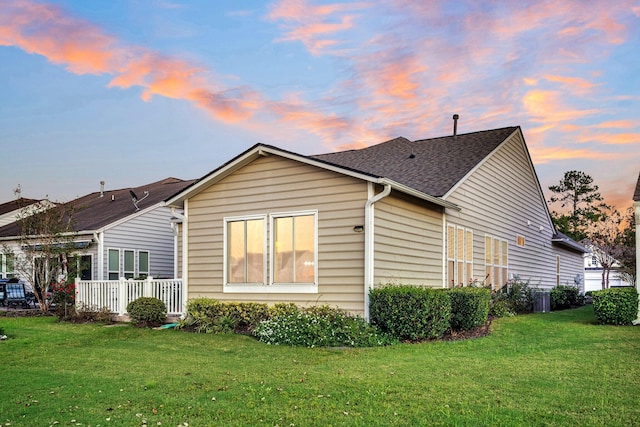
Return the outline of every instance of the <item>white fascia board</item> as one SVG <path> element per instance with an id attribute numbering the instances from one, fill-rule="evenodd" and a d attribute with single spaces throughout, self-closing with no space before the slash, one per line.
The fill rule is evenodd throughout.
<path id="1" fill-rule="evenodd" d="M 392 189 L 415 197 L 435 204 L 443 207 L 453 209 L 457 211 L 461 211 L 461 208 L 457 205 L 437 197 L 432 196 L 414 189 L 405 185 L 396 182 L 385 178 L 380 179 L 376 182 L 383 185 L 387 184 L 390 185 Z"/>
<path id="2" fill-rule="evenodd" d="M 274 155 L 310 165 L 367 181 L 378 182 L 379 178 L 329 164 L 313 159 L 309 157 L 281 150 L 270 146 L 259 145 L 241 155 L 233 161 L 223 166 L 209 175 L 205 177 L 189 188 L 166 201 L 166 205 L 174 207 L 181 207 L 184 200 L 192 197 L 208 187 L 258 158 L 264 156 Z"/>

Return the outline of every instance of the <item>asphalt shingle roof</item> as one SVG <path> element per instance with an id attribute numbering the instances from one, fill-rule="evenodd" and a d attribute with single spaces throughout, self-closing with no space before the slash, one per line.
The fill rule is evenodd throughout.
<path id="1" fill-rule="evenodd" d="M 639 175 L 633 198 L 634 201 L 640 201 L 640 175 Z"/>
<path id="2" fill-rule="evenodd" d="M 27 206 L 32 204 L 38 202 L 38 200 L 32 199 L 22 198 L 19 204 L 17 199 L 15 200 L 1 204 L 0 205 L 0 215 L 15 211 L 21 208 L 21 206 Z"/>
<path id="3" fill-rule="evenodd" d="M 133 188 L 128 188 L 104 191 L 101 198 L 101 192 L 95 192 L 68 202 L 73 208 L 73 219 L 76 231 L 94 231 L 135 213 L 136 208 L 132 201 L 130 191 L 134 192 L 139 200 L 138 205 L 141 210 L 156 204 L 192 184 L 194 180 L 186 181 L 174 178 L 167 178 L 160 181 Z M 19 235 L 19 229 L 17 223 L 12 223 L 0 228 L 0 237 L 7 237 Z M 150 195 L 143 199 L 146 190 Z"/>
<path id="4" fill-rule="evenodd" d="M 361 149 L 309 156 L 319 160 L 379 177 L 387 178 L 432 196 L 440 197 L 446 194 L 450 189 L 515 131 L 519 127 L 508 127 L 498 129 L 412 141 L 402 137 Z"/>

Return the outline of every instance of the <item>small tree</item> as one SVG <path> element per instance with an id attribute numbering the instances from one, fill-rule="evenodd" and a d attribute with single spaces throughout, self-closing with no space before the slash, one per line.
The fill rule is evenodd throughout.
<path id="1" fill-rule="evenodd" d="M 630 207 L 626 212 L 623 221 L 620 242 L 622 253 L 619 260 L 622 265 L 620 271 L 622 276 L 630 283 L 636 284 L 636 235 L 636 222 L 635 211 L 633 207 Z"/>
<path id="2" fill-rule="evenodd" d="M 75 233 L 72 219 L 73 207 L 68 204 L 55 204 L 46 199 L 31 205 L 25 205 L 17 189 L 19 213 L 16 219 L 17 233 L 15 243 L 17 247 L 11 247 L 5 244 L 3 250 L 13 261 L 15 275 L 29 282 L 33 286 L 34 294 L 42 312 L 48 312 L 52 300 L 48 295 L 50 286 L 63 280 L 66 272 L 68 255 L 75 250 Z"/>
<path id="3" fill-rule="evenodd" d="M 548 202 L 553 203 L 560 203 L 560 207 L 567 213 L 552 212 L 552 219 L 557 229 L 568 236 L 577 241 L 581 241 L 588 237 L 586 231 L 590 224 L 602 219 L 604 210 L 608 208 L 598 190 L 598 186 L 594 184 L 592 177 L 580 171 L 566 171 L 559 184 L 547 187 L 554 193 Z"/>
<path id="4" fill-rule="evenodd" d="M 609 278 L 610 272 L 618 260 L 623 255 L 622 236 L 622 232 L 621 225 L 623 218 L 619 211 L 609 208 L 600 221 L 592 223 L 587 231 L 588 236 L 583 242 L 589 247 L 598 262 L 602 267 L 602 289 L 609 289 Z"/>

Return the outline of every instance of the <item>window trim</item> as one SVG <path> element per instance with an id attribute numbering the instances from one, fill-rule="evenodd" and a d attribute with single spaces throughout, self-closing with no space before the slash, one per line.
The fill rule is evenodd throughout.
<path id="1" fill-rule="evenodd" d="M 281 289 L 282 292 L 307 293 L 316 293 L 318 288 L 318 210 L 307 210 L 305 211 L 271 213 L 269 216 L 269 227 L 270 232 L 269 253 L 270 264 L 269 281 L 269 286 L 274 289 Z M 275 234 L 275 220 L 279 218 L 301 217 L 304 216 L 313 216 L 314 250 L 314 282 L 275 283 Z"/>
<path id="2" fill-rule="evenodd" d="M 243 293 L 264 292 L 267 285 L 267 252 L 268 244 L 267 215 L 263 214 L 253 215 L 223 217 L 223 293 Z M 263 283 L 252 282 L 238 283 L 229 283 L 228 258 L 228 252 L 229 248 L 228 241 L 228 224 L 232 222 L 263 220 Z"/>
<path id="3" fill-rule="evenodd" d="M 121 270 L 125 279 L 135 279 L 137 275 L 136 270 L 136 250 L 132 249 L 122 249 L 121 252 L 122 257 L 121 260 L 122 266 Z M 132 266 L 132 270 L 126 270 L 127 264 L 126 259 L 127 253 L 133 253 Z M 132 277 L 126 277 L 129 273 Z"/>
<path id="4" fill-rule="evenodd" d="M 137 276 L 140 277 L 144 274 L 148 277 L 150 276 L 150 267 L 151 263 L 150 252 L 149 250 L 138 250 L 137 253 L 137 263 L 135 263 L 135 267 L 137 271 Z M 146 253 L 147 255 L 147 267 L 146 271 L 142 271 L 140 267 L 140 254 L 142 253 Z"/>
<path id="5" fill-rule="evenodd" d="M 11 253 L 12 254 L 6 253 L 0 253 L 0 278 L 11 278 L 15 277 L 15 268 L 16 258 L 15 254 Z M 12 261 L 12 269 L 9 269 L 9 259 L 13 260 Z"/>
<path id="6" fill-rule="evenodd" d="M 446 252 L 447 262 L 446 267 L 447 287 L 467 286 L 474 279 L 473 275 L 474 271 L 474 233 L 473 229 L 450 223 L 447 223 L 446 243 Z M 463 274 L 462 280 L 459 279 L 461 269 Z M 462 238 L 462 247 L 459 247 L 460 237 Z M 453 249 L 453 257 L 450 257 L 450 250 Z M 453 267 L 450 267 L 450 263 L 453 263 Z M 451 279 L 450 268 L 453 277 Z M 454 246 L 451 249 L 450 244 Z"/>
<path id="7" fill-rule="evenodd" d="M 110 280 L 120 280 L 121 276 L 121 270 L 120 272 L 121 262 L 121 249 L 119 248 L 107 248 L 107 279 Z M 111 251 L 117 251 L 118 255 L 117 260 L 118 258 L 118 269 L 117 271 L 113 270 L 110 269 L 111 265 L 110 260 L 110 256 Z M 116 278 L 118 279 L 111 279 L 110 277 L 112 273 L 116 273 L 118 277 Z"/>
<path id="8" fill-rule="evenodd" d="M 223 218 L 223 293 L 243 293 L 280 294 L 284 293 L 299 294 L 318 294 L 318 210 L 303 210 L 299 211 L 280 212 L 265 214 L 227 217 Z M 274 273 L 273 266 L 274 220 L 277 218 L 297 216 L 310 216 L 314 216 L 314 283 L 274 283 L 273 277 Z M 261 219 L 265 220 L 264 233 L 264 246 L 263 255 L 264 283 L 228 283 L 228 245 L 227 226 L 228 222 L 254 220 Z"/>
<path id="9" fill-rule="evenodd" d="M 485 273 L 489 275 L 489 281 L 493 289 L 499 289 L 507 284 L 509 271 L 509 244 L 508 240 L 494 236 L 486 233 L 484 238 L 485 244 L 485 257 L 484 261 L 485 267 Z M 494 273 L 496 266 L 499 270 L 500 274 L 500 280 L 497 285 L 494 280 L 495 275 Z M 495 254 L 496 242 L 500 252 L 499 254 Z M 489 239 L 491 252 L 486 251 L 489 247 L 486 243 Z M 492 269 L 490 273 L 487 272 L 488 268 Z M 494 263 L 497 259 L 498 263 Z"/>

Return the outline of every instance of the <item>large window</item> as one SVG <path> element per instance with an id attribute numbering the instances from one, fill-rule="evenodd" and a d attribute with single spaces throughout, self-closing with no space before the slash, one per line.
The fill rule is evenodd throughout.
<path id="1" fill-rule="evenodd" d="M 316 243 L 316 214 L 298 214 L 300 215 L 272 215 L 272 225 L 273 233 L 272 246 L 273 284 L 287 284 L 302 283 L 311 284 L 315 283 Z"/>
<path id="2" fill-rule="evenodd" d="M 497 238 L 489 235 L 485 235 L 485 267 L 489 282 L 492 284 L 493 289 L 499 289 L 507 283 L 508 279 L 508 243 L 506 240 Z"/>
<path id="3" fill-rule="evenodd" d="M 465 285 L 473 280 L 473 231 L 462 227 L 448 224 L 447 227 L 447 280 L 449 286 Z"/>
<path id="4" fill-rule="evenodd" d="M 313 293 L 317 292 L 317 211 L 312 211 L 270 214 L 268 223 L 266 215 L 247 217 L 224 218 L 224 264 L 225 292 L 292 292 Z"/>
<path id="5" fill-rule="evenodd" d="M 266 284 L 266 278 L 265 264 L 266 256 L 265 248 L 266 242 L 265 231 L 266 216 L 239 219 L 231 219 L 225 220 L 226 264 L 225 262 L 226 283 L 233 284 L 249 283 L 254 284 Z"/>

